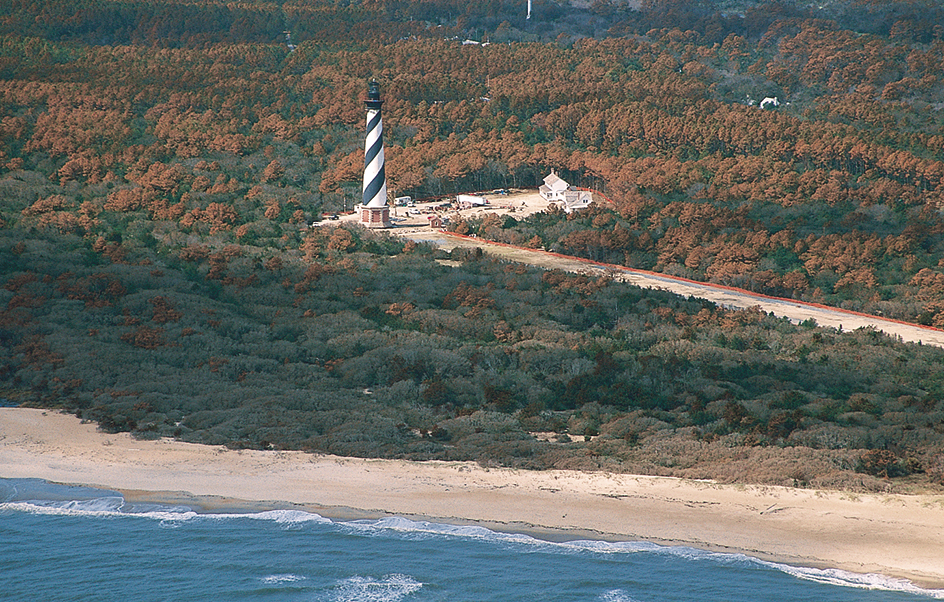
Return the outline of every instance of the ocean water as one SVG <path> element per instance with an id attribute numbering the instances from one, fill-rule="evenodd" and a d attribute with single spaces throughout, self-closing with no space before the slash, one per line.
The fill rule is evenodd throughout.
<path id="1" fill-rule="evenodd" d="M 746 557 L 636 542 L 575 541 L 552 543 L 521 534 L 500 533 L 480 527 L 460 527 L 396 518 L 338 521 L 301 511 L 270 511 L 254 513 L 200 513 L 190 508 L 128 503 L 115 492 L 57 485 L 29 479 L 0 479 L 0 601 L 23 601 L 214 601 L 259 602 L 530 601 L 676 602 L 841 601 L 857 602 L 944 599 L 944 590 L 923 590 L 908 582 L 880 576 L 792 567 Z"/>

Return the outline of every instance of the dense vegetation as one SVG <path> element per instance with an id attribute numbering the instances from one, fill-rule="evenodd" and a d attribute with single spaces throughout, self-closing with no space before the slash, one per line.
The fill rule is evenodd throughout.
<path id="1" fill-rule="evenodd" d="M 383 84 L 389 186 L 396 194 L 431 195 L 493 187 L 534 186 L 552 167 L 573 183 L 602 189 L 612 201 L 585 212 L 455 224 L 485 236 L 944 326 L 944 244 L 941 92 L 942 14 L 935 2 L 832 2 L 823 4 L 646 0 L 639 9 L 601 0 L 584 9 L 536 1 L 534 18 L 525 24 L 518 3 L 441 1 L 336 3 L 139 1 L 27 2 L 0 0 L 0 348 L 0 394 L 9 403 L 64 407 L 109 429 L 211 443 L 394 457 L 471 459 L 528 467 L 588 467 L 780 483 L 879 488 L 887 477 L 906 476 L 925 482 L 944 480 L 944 395 L 941 350 L 899 344 L 871 331 L 842 334 L 582 276 L 530 270 L 473 255 L 449 258 L 433 250 L 353 229 L 307 228 L 321 212 L 350 208 L 359 193 L 365 81 L 373 75 Z M 755 101 L 777 95 L 782 106 L 766 112 Z M 461 44 L 469 36 L 490 45 Z"/>
<path id="2" fill-rule="evenodd" d="M 703 302 L 591 277 L 505 264 L 471 251 L 440 265 L 431 249 L 353 229 L 314 228 L 288 251 L 243 245 L 191 246 L 173 251 L 150 238 L 151 247 L 124 242 L 91 249 L 76 235 L 34 235 L 24 244 L 18 231 L 5 229 L 0 246 L 6 282 L 2 293 L 3 382 L 9 402 L 66 408 L 108 430 L 238 447 L 300 449 L 349 455 L 476 460 L 525 467 L 577 467 L 830 486 L 882 487 L 857 469 L 879 476 L 901 476 L 920 471 L 939 481 L 944 475 L 940 456 L 944 415 L 944 350 L 901 344 L 871 330 L 843 334 L 747 311 L 727 311 Z M 285 228 L 286 237 L 298 238 L 298 228 Z"/>
<path id="3" fill-rule="evenodd" d="M 384 84 L 390 190 L 420 196 L 495 187 L 534 186 L 553 167 L 572 183 L 602 189 L 614 202 L 601 214 L 571 220 L 541 218 L 491 235 L 503 240 L 537 244 L 587 256 L 944 327 L 944 225 L 939 210 L 944 191 L 940 56 L 944 55 L 944 10 L 935 2 L 831 2 L 818 7 L 792 3 L 730 2 L 713 11 L 714 3 L 674 0 L 646 1 L 639 11 L 600 1 L 587 10 L 537 3 L 533 21 L 523 22 L 518 4 L 448 2 L 335 4 L 128 2 L 89 1 L 77 13 L 72 2 L 29 3 L 1 2 L 0 38 L 0 155 L 6 196 L 37 204 L 27 216 L 39 225 L 72 232 L 102 233 L 76 213 L 84 201 L 134 220 L 144 215 L 190 227 L 191 222 L 217 219 L 219 226 L 251 238 L 264 211 L 300 222 L 323 210 L 350 208 L 358 196 L 363 81 L 373 75 Z M 459 40 L 469 35 L 493 41 L 489 46 L 463 45 Z M 774 111 L 758 108 L 764 96 L 782 101 Z M 60 187 L 37 187 L 35 178 L 52 178 Z"/>

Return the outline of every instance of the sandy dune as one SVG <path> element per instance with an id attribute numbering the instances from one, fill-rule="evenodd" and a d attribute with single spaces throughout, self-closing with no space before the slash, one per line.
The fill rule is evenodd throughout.
<path id="1" fill-rule="evenodd" d="M 395 514 L 455 523 L 479 522 L 495 528 L 532 532 L 549 536 L 596 537 L 686 545 L 712 550 L 741 551 L 758 557 L 800 565 L 830 567 L 903 577 L 925 586 L 944 588 L 944 496 L 859 495 L 773 487 L 733 486 L 668 478 L 559 471 L 533 472 L 483 468 L 471 463 L 426 463 L 342 458 L 293 452 L 235 451 L 168 440 L 138 441 L 125 434 L 107 435 L 69 415 L 30 409 L 0 408 L 0 478 L 40 478 L 55 482 L 92 485 L 124 491 L 130 497 L 204 504 L 280 507 L 302 506 L 328 516 L 343 517 Z"/>

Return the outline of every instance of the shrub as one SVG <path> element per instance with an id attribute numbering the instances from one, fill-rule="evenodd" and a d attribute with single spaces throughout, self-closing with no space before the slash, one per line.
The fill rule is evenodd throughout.
<path id="1" fill-rule="evenodd" d="M 892 478 L 909 474 L 908 468 L 906 463 L 901 462 L 895 454 L 889 450 L 881 449 L 867 451 L 860 456 L 857 471 L 871 475 L 886 478 Z"/>

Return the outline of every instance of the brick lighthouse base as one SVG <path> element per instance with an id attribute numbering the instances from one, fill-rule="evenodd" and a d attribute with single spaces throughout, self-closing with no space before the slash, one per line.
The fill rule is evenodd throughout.
<path id="1" fill-rule="evenodd" d="M 361 205 L 357 207 L 360 216 L 359 223 L 368 228 L 388 228 L 392 227 L 389 215 L 389 206 L 377 207 L 372 207 Z"/>

